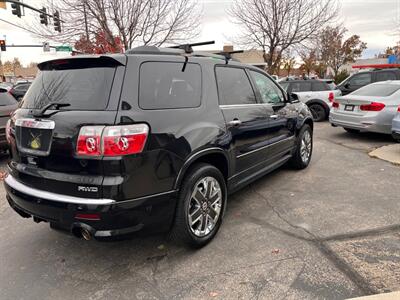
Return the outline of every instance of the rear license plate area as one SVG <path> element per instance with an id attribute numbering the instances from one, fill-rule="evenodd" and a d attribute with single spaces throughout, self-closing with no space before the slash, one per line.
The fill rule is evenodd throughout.
<path id="1" fill-rule="evenodd" d="M 345 105 L 344 110 L 347 111 L 354 111 L 355 106 L 353 105 Z"/>
<path id="2" fill-rule="evenodd" d="M 27 154 L 35 155 L 40 156 L 45 156 L 49 155 L 50 151 L 52 138 L 53 134 L 53 130 L 55 126 L 54 121 L 48 120 L 21 119 L 17 119 L 16 122 L 16 130 L 15 130 L 17 145 L 20 152 Z"/>

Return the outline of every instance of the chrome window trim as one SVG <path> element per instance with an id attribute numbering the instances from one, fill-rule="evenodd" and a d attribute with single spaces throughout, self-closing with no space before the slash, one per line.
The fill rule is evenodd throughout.
<path id="1" fill-rule="evenodd" d="M 255 103 L 253 104 L 235 104 L 229 105 L 223 104 L 225 105 L 220 105 L 218 106 L 222 109 L 231 108 L 238 108 L 249 107 L 266 106 L 271 106 L 274 104 L 270 103 Z"/>
<path id="2" fill-rule="evenodd" d="M 21 127 L 31 128 L 42 129 L 47 129 L 51 130 L 55 128 L 55 122 L 52 120 L 38 120 L 30 118 L 21 118 L 15 120 L 15 125 Z"/>
<path id="3" fill-rule="evenodd" d="M 265 149 L 269 147 L 271 147 L 280 143 L 290 141 L 295 139 L 295 137 L 293 136 L 286 138 L 273 143 L 262 147 L 251 151 L 240 155 L 236 156 L 236 158 L 241 158 L 254 153 L 258 151 L 264 150 Z"/>
<path id="4" fill-rule="evenodd" d="M 27 186 L 23 184 L 18 181 L 12 176 L 8 174 L 4 181 L 9 187 L 21 193 L 29 195 L 46 200 L 50 201 L 67 203 L 71 204 L 86 205 L 108 205 L 116 203 L 116 201 L 111 199 L 99 199 L 83 198 L 65 195 L 55 193 L 41 190 Z"/>

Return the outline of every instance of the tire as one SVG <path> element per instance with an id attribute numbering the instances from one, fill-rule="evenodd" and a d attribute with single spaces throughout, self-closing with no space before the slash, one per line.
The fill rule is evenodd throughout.
<path id="1" fill-rule="evenodd" d="M 292 167 L 299 170 L 304 169 L 308 166 L 311 160 L 313 148 L 313 133 L 311 127 L 306 123 L 301 129 L 298 135 L 296 148 L 294 153 L 290 161 Z M 304 151 L 305 151 L 309 154 L 307 156 Z"/>
<path id="2" fill-rule="evenodd" d="M 320 104 L 315 103 L 309 105 L 309 108 L 312 114 L 314 122 L 321 122 L 327 119 L 327 113 L 324 107 Z"/>
<path id="3" fill-rule="evenodd" d="M 360 130 L 348 128 L 345 128 L 343 129 L 349 133 L 354 134 L 359 134 L 360 132 Z"/>
<path id="4" fill-rule="evenodd" d="M 223 176 L 219 170 L 211 165 L 203 163 L 199 163 L 191 167 L 187 174 L 186 174 L 179 193 L 174 223 L 170 233 L 170 237 L 174 242 L 195 248 L 203 247 L 213 239 L 217 233 L 221 224 L 226 205 L 227 193 L 226 183 Z M 191 221 L 190 215 L 195 215 L 194 219 L 198 219 Z M 211 223 L 212 216 L 215 220 Z M 205 189 L 205 183 L 208 187 Z M 196 198 L 196 190 L 198 194 Z"/>

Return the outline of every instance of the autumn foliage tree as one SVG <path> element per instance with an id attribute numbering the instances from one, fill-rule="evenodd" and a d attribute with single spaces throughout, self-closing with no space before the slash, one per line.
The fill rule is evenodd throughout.
<path id="1" fill-rule="evenodd" d="M 91 54 L 117 53 L 121 53 L 124 51 L 124 47 L 119 37 L 113 37 L 112 42 L 106 36 L 104 32 L 97 32 L 92 40 L 88 40 L 86 35 L 82 35 L 80 38 L 75 44 L 74 46 L 76 50 L 82 53 Z"/>
<path id="2" fill-rule="evenodd" d="M 347 29 L 340 25 L 333 27 L 326 27 L 321 33 L 319 40 L 321 58 L 328 67 L 332 68 L 335 78 L 339 74 L 340 67 L 348 63 L 352 63 L 361 56 L 363 51 L 367 48 L 366 43 L 360 40 L 360 36 L 356 35 L 349 36 L 346 40 L 345 36 Z"/>

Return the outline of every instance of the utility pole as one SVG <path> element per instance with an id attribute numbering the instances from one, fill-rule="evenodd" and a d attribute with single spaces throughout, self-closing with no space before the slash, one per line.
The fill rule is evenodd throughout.
<path id="1" fill-rule="evenodd" d="M 85 28 L 87 41 L 89 41 L 89 34 L 88 23 L 87 18 L 86 5 L 86 1 L 87 0 L 83 1 L 83 8 L 84 16 Z"/>

